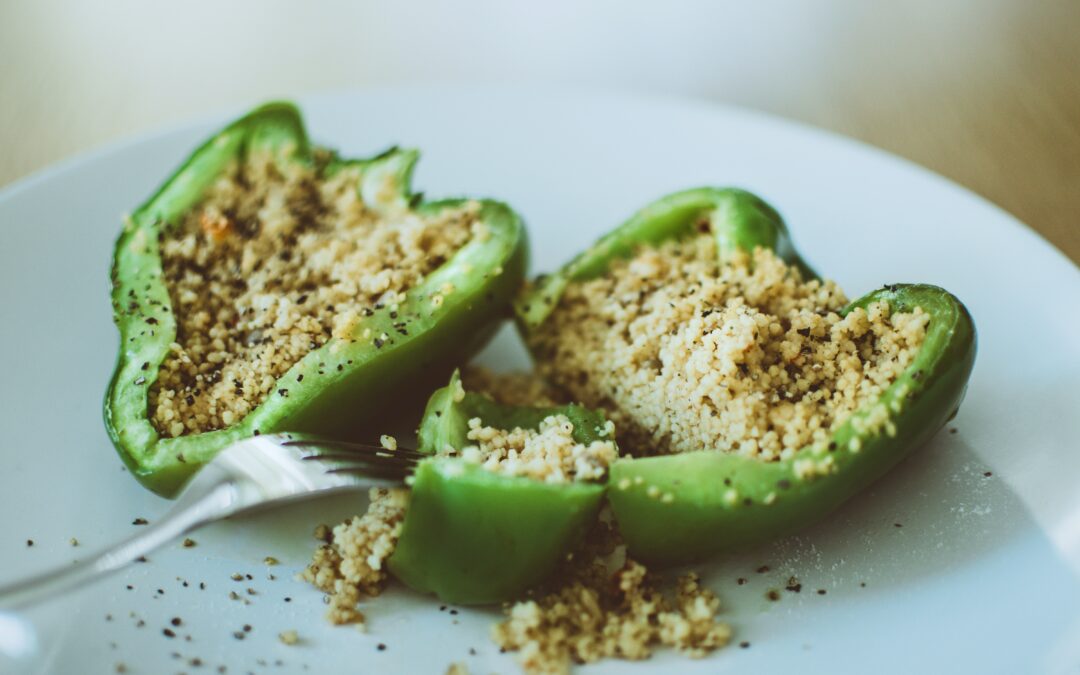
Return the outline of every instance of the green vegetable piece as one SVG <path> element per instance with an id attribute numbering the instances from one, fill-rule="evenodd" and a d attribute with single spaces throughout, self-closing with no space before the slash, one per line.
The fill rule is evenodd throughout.
<path id="1" fill-rule="evenodd" d="M 158 238 L 177 226 L 231 162 L 255 150 L 269 150 L 282 162 L 315 162 L 298 110 L 289 103 L 270 103 L 237 120 L 199 147 L 169 180 L 128 219 L 115 247 L 112 271 L 114 319 L 121 335 L 118 361 L 105 398 L 104 415 L 109 436 L 132 474 L 149 489 L 169 497 L 201 466 L 230 443 L 253 434 L 285 430 L 347 437 L 366 430 L 365 424 L 400 407 L 401 398 L 423 384 L 445 376 L 454 365 L 466 359 L 490 338 L 508 302 L 522 280 L 527 262 L 527 242 L 523 223 L 517 214 L 501 202 L 480 199 L 480 217 L 491 236 L 473 238 L 408 293 L 392 318 L 389 307 L 359 321 L 352 340 L 335 337 L 294 364 L 278 381 L 272 394 L 240 421 L 224 429 L 172 438 L 161 438 L 148 416 L 148 393 L 176 335 L 176 321 L 162 271 Z M 332 156 L 322 169 L 328 176 L 348 165 L 363 170 L 357 188 L 368 207 L 379 211 L 409 206 L 424 214 L 462 205 L 464 198 L 425 202 L 409 188 L 418 152 L 393 148 L 371 159 L 349 160 Z M 430 300 L 449 282 L 455 288 L 438 306 Z M 388 340 L 360 339 L 365 328 L 377 337 L 386 332 Z M 397 330 L 404 322 L 408 335 Z"/>
<path id="2" fill-rule="evenodd" d="M 641 458 L 620 458 L 610 470 L 608 499 L 632 556 L 652 564 L 675 564 L 704 559 L 717 553 L 742 550 L 799 530 L 819 520 L 880 477 L 934 435 L 956 413 L 972 370 L 976 351 L 976 332 L 969 312 L 957 298 L 936 286 L 897 284 L 874 291 L 851 303 L 843 313 L 884 299 L 898 313 L 921 307 L 930 317 L 925 340 L 913 362 L 876 402 L 861 409 L 837 429 L 828 445 L 803 448 L 789 459 L 771 463 L 703 448 L 697 452 Z M 781 217 L 760 199 L 742 190 L 703 188 L 672 194 L 648 206 L 575 260 L 521 297 L 517 305 L 519 327 L 526 336 L 547 318 L 569 282 L 601 275 L 613 259 L 631 255 L 637 247 L 687 235 L 704 225 L 715 233 L 721 258 L 734 248 L 770 247 L 805 274 L 813 274 L 794 250 Z"/>
<path id="3" fill-rule="evenodd" d="M 444 601 L 457 604 L 483 604 L 513 599 L 546 579 L 581 540 L 597 516 L 604 493 L 604 484 L 579 482 L 548 483 L 526 477 L 499 475 L 455 457 L 435 457 L 422 461 L 415 475 L 410 503 L 395 552 L 388 560 L 389 569 L 402 581 L 417 591 L 434 593 Z M 459 450 L 473 443 L 467 439 L 467 420 L 478 416 L 485 425 L 506 429 L 538 427 L 543 418 L 563 413 L 574 423 L 573 439 L 584 444 L 600 439 L 606 421 L 603 415 L 575 405 L 546 408 L 526 408 L 500 405 L 480 394 L 463 392 L 457 372 L 448 385 L 432 394 L 419 429 L 419 450 L 432 454 L 448 446 Z"/>

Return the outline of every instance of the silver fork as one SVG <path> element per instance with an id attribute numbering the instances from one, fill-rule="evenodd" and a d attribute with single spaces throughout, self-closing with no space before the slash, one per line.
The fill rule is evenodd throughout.
<path id="1" fill-rule="evenodd" d="M 0 587 L 0 609 L 17 609 L 46 599 L 71 588 L 91 582 L 120 569 L 161 546 L 201 526 L 243 511 L 265 508 L 344 490 L 401 485 L 424 455 L 412 450 L 389 450 L 376 446 L 323 439 L 299 434 L 278 434 L 252 437 L 229 446 L 198 472 L 183 489 L 171 510 L 135 535 L 77 563 L 55 569 Z"/>

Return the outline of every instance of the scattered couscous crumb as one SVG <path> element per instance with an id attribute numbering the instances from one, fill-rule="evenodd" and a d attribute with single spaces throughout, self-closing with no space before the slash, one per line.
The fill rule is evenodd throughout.
<path id="1" fill-rule="evenodd" d="M 73 537 L 69 539 L 69 543 L 72 547 L 76 547 L 79 546 L 79 542 L 77 538 Z"/>
<path id="2" fill-rule="evenodd" d="M 458 450 L 449 446 L 443 450 L 443 454 L 458 455 L 467 462 L 475 463 L 492 472 L 515 476 L 524 476 L 551 483 L 565 482 L 570 480 L 589 481 L 602 479 L 618 454 L 614 441 L 593 441 L 587 444 L 576 441 L 573 436 L 574 424 L 564 415 L 553 415 L 541 420 L 538 429 L 515 428 L 508 430 L 484 426 L 479 417 L 468 420 L 467 438 L 476 443 Z"/>
<path id="3" fill-rule="evenodd" d="M 470 675 L 467 666 L 463 663 L 459 662 L 455 662 L 448 667 L 446 671 L 446 675 Z"/>
<path id="4" fill-rule="evenodd" d="M 383 434 L 380 438 L 380 444 L 384 449 L 391 450 L 397 450 L 398 446 L 397 439 L 393 436 Z"/>
<path id="5" fill-rule="evenodd" d="M 379 308 L 401 302 L 406 292 L 455 253 L 477 231 L 478 204 L 471 202 L 435 213 L 420 213 L 404 208 L 377 211 L 363 201 L 357 188 L 360 168 L 350 167 L 326 176 L 318 165 L 277 161 L 269 154 L 252 153 L 245 161 L 237 162 L 208 190 L 202 202 L 160 242 L 163 272 L 176 318 L 176 338 L 149 393 L 150 418 L 161 435 L 172 437 L 224 428 L 240 420 L 272 394 L 278 379 L 307 353 L 334 338 L 350 339 L 363 319 Z M 285 397 L 289 389 L 278 386 L 277 392 Z"/>
<path id="6" fill-rule="evenodd" d="M 769 250 L 757 249 L 752 256 L 741 254 L 728 264 L 718 263 L 713 236 L 704 234 L 642 250 L 629 259 L 617 261 L 600 277 L 570 284 L 553 312 L 530 338 L 540 374 L 588 407 L 603 409 L 617 426 L 621 453 L 635 455 L 693 451 L 708 448 L 771 460 L 788 457 L 801 447 L 827 442 L 832 432 L 859 408 L 875 400 L 912 361 L 922 343 L 929 318 L 921 309 L 893 314 L 885 301 L 839 315 L 847 300 L 833 282 L 802 279 L 800 273 Z M 890 429 L 889 412 L 883 406 L 874 414 L 853 421 L 866 427 Z"/>
<path id="7" fill-rule="evenodd" d="M 275 557 L 271 556 L 266 556 L 263 561 L 265 565 L 270 566 L 275 566 L 279 564 L 279 560 Z"/>
<path id="8" fill-rule="evenodd" d="M 183 548 L 191 548 L 197 545 L 196 541 L 190 538 L 185 538 L 182 543 Z"/>
<path id="9" fill-rule="evenodd" d="M 329 542 L 318 549 L 308 567 L 301 573 L 300 578 L 311 583 L 327 594 L 329 605 L 328 618 L 334 625 L 349 624 L 365 625 L 365 618 L 357 605 L 363 598 L 376 596 L 383 590 L 388 574 L 383 564 L 393 552 L 400 534 L 410 492 L 400 488 L 375 488 L 370 491 L 370 503 L 364 515 L 355 517 L 335 527 Z"/>
<path id="10" fill-rule="evenodd" d="M 554 578 L 560 584 L 537 599 L 519 601 L 506 610 L 507 618 L 493 628 L 492 637 L 502 650 L 518 652 L 518 659 L 527 673 L 567 673 L 571 663 L 589 663 L 605 658 L 646 659 L 657 645 L 672 647 L 689 656 L 699 658 L 727 644 L 731 636 L 730 626 L 716 619 L 720 603 L 714 592 L 701 588 L 697 576 L 691 573 L 678 578 L 673 599 L 660 591 L 658 579 L 642 565 L 625 557 L 625 550 L 607 519 L 602 518 L 590 536 L 584 550 L 575 555 Z"/>
<path id="11" fill-rule="evenodd" d="M 290 645 L 290 646 L 298 644 L 299 640 L 299 636 L 297 630 L 286 630 L 278 634 L 279 641 L 286 645 Z"/>

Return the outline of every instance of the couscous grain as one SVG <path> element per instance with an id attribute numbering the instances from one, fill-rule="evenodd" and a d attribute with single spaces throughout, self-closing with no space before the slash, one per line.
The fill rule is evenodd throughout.
<path id="1" fill-rule="evenodd" d="M 359 323 L 376 308 L 399 303 L 410 288 L 454 254 L 476 231 L 478 207 L 473 203 L 432 214 L 420 214 L 404 208 L 378 211 L 363 202 L 358 189 L 359 168 L 346 168 L 324 177 L 318 166 L 276 162 L 267 154 L 255 154 L 233 165 L 208 191 L 202 203 L 160 244 L 163 270 L 177 324 L 176 338 L 149 393 L 150 417 L 161 435 L 172 437 L 213 430 L 236 424 L 272 392 L 279 377 L 306 354 L 333 338 L 350 339 Z"/>
<path id="2" fill-rule="evenodd" d="M 713 236 L 703 234 L 641 250 L 629 259 L 614 262 L 603 276 L 569 284 L 557 307 L 531 338 L 540 373 L 583 405 L 604 410 L 617 426 L 621 453 L 635 456 L 711 449 L 773 460 L 787 457 L 804 446 L 827 443 L 832 431 L 860 408 L 876 400 L 913 359 L 924 338 L 929 316 L 921 310 L 894 314 L 883 301 L 840 315 L 848 300 L 833 282 L 806 279 L 769 250 L 759 249 L 752 255 L 741 254 L 727 264 L 718 263 Z M 876 422 L 888 430 L 888 411 L 883 408 Z M 862 423 L 875 423 L 873 414 Z"/>

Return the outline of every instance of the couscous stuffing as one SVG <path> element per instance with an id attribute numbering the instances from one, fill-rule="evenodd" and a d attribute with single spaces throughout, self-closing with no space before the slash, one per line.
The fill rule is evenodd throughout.
<path id="1" fill-rule="evenodd" d="M 408 490 L 401 488 L 374 488 L 369 493 L 370 503 L 364 515 L 355 517 L 333 528 L 329 542 L 317 548 L 312 561 L 299 577 L 311 583 L 327 594 L 329 607 L 327 618 L 333 625 L 355 624 L 362 628 L 366 619 L 357 606 L 363 598 L 377 596 L 382 590 L 389 576 L 383 564 L 393 552 L 400 534 L 409 498 Z"/>
<path id="2" fill-rule="evenodd" d="M 333 338 L 351 339 L 358 324 L 375 310 L 399 303 L 409 289 L 454 254 L 472 236 L 484 233 L 476 202 L 426 215 L 403 208 L 377 211 L 363 201 L 358 190 L 359 169 L 349 167 L 324 177 L 318 165 L 275 161 L 269 154 L 255 154 L 229 168 L 174 232 L 160 242 L 163 270 L 177 324 L 176 338 L 149 393 L 150 418 L 162 436 L 173 437 L 223 428 L 238 422 L 270 395 L 279 377 L 305 355 Z"/>
<path id="3" fill-rule="evenodd" d="M 492 628 L 492 637 L 501 648 L 515 652 L 526 673 L 545 674 L 568 673 L 571 663 L 590 663 L 605 658 L 646 659 L 655 646 L 670 646 L 691 657 L 699 658 L 727 644 L 731 636 L 731 627 L 717 619 L 720 603 L 715 593 L 701 587 L 696 574 L 683 575 L 677 582 L 673 599 L 660 590 L 660 581 L 641 564 L 626 558 L 625 549 L 607 518 L 601 517 L 583 548 L 554 577 L 554 587 L 537 598 L 520 601 L 506 609 L 506 619 Z"/>
<path id="4" fill-rule="evenodd" d="M 772 460 L 785 458 L 806 445 L 827 443 L 832 431 L 859 408 L 874 401 L 912 361 L 924 339 L 929 316 L 921 310 L 894 314 L 884 301 L 840 315 L 848 300 L 832 281 L 804 280 L 798 271 L 767 249 L 739 255 L 726 265 L 718 262 L 714 238 L 708 233 L 639 250 L 632 258 L 614 262 L 603 276 L 569 285 L 554 311 L 531 338 L 540 373 L 583 405 L 604 410 L 616 424 L 621 453 L 635 456 L 712 449 Z"/>
<path id="5" fill-rule="evenodd" d="M 516 428 L 508 430 L 485 426 L 479 418 L 469 419 L 467 438 L 475 443 L 458 450 L 452 447 L 445 448 L 443 454 L 461 457 L 464 461 L 480 465 L 486 470 L 506 475 L 523 476 L 551 483 L 561 483 L 569 480 L 590 481 L 602 479 L 617 455 L 617 449 L 613 440 L 595 441 L 588 444 L 578 442 L 573 438 L 574 424 L 564 415 L 553 415 L 542 420 L 537 429 Z M 614 437 L 614 427 L 608 422 L 608 435 Z"/>
<path id="6" fill-rule="evenodd" d="M 497 373 L 481 366 L 468 366 L 461 370 L 462 384 L 466 390 L 480 392 L 500 404 L 514 406 L 524 406 L 547 407 L 569 403 L 564 393 L 555 388 L 534 371 L 524 372 Z"/>

